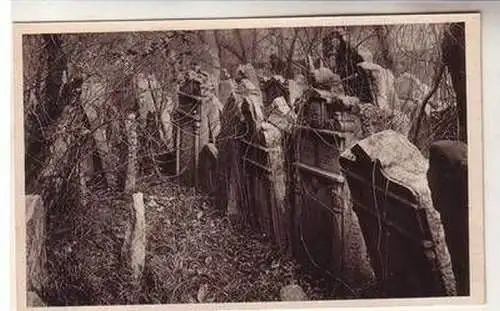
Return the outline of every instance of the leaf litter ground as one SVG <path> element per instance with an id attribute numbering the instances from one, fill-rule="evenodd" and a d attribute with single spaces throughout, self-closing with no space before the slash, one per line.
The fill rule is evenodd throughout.
<path id="1" fill-rule="evenodd" d="M 215 209 L 211 198 L 190 188 L 177 185 L 169 181 L 143 182 L 139 190 L 144 193 L 146 225 L 146 260 L 141 287 L 134 286 L 122 254 L 127 228 L 133 220 L 130 208 L 131 198 L 106 192 L 95 192 L 91 204 L 83 208 L 69 207 L 49 215 L 47 254 L 49 276 L 46 289 L 42 296 L 50 305 L 102 305 L 139 303 L 146 304 L 279 301 L 281 288 L 286 285 L 295 284 L 301 285 L 310 300 L 329 299 L 335 298 L 326 290 L 327 280 L 314 278 L 303 272 L 299 265 L 290 257 L 282 255 L 265 236 L 244 228 L 233 226 L 227 217 Z"/>

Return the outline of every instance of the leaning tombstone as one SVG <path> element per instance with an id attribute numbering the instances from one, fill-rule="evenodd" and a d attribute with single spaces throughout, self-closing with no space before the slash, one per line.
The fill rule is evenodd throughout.
<path id="1" fill-rule="evenodd" d="M 434 205 L 439 212 L 442 218 L 444 228 L 446 232 L 446 239 L 452 260 L 453 268 L 457 283 L 457 291 L 458 295 L 468 296 L 470 292 L 469 265 L 469 229 L 468 176 L 467 153 L 467 145 L 459 141 L 449 141 L 437 141 L 430 146 L 429 169 L 427 175 Z"/>
<path id="2" fill-rule="evenodd" d="M 347 179 L 354 204 L 354 210 L 358 216 L 374 269 L 383 295 L 396 298 L 442 296 L 456 296 L 456 288 L 449 251 L 445 239 L 445 234 L 439 212 L 434 208 L 426 177 L 428 163 L 415 146 L 410 143 L 406 137 L 390 129 L 378 133 L 358 142 L 341 155 L 340 163 Z"/>

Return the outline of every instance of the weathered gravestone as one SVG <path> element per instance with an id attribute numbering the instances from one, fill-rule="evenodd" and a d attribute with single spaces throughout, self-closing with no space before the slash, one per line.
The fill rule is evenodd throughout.
<path id="1" fill-rule="evenodd" d="M 380 285 L 381 295 L 389 297 L 418 297 L 456 295 L 456 291 L 450 256 L 446 245 L 445 236 L 439 213 L 433 206 L 431 196 L 426 177 L 428 163 L 418 150 L 402 135 L 388 129 L 371 136 L 359 142 L 342 154 L 340 162 L 347 178 L 354 205 L 354 209 L 359 218 L 372 263 Z"/>
<path id="2" fill-rule="evenodd" d="M 220 82 L 219 87 L 219 99 L 223 106 L 227 103 L 230 97 L 234 91 L 236 87 L 236 85 L 233 79 L 225 79 Z"/>
<path id="3" fill-rule="evenodd" d="M 346 296 L 348 289 L 354 289 L 353 295 L 364 294 L 368 287 L 373 284 L 374 276 L 368 257 L 358 220 L 349 203 L 349 193 L 339 167 L 339 156 L 346 146 L 352 143 L 356 129 L 355 120 L 352 116 L 356 109 L 356 104 L 352 102 L 350 97 L 339 97 L 327 91 L 310 90 L 304 94 L 305 98 L 299 113 L 299 124 L 294 130 L 293 144 L 295 151 L 294 176 L 295 192 L 293 220 L 293 236 L 294 252 L 300 261 L 322 274 L 330 274 L 334 279 L 338 278 L 348 285 L 344 288 Z"/>
<path id="4" fill-rule="evenodd" d="M 280 290 L 280 300 L 283 301 L 306 301 L 309 299 L 308 298 L 304 291 L 300 286 L 295 284 L 291 284 L 283 287 Z"/>
<path id="5" fill-rule="evenodd" d="M 207 77 L 205 73 L 190 71 L 186 73 L 185 79 L 179 88 L 178 95 L 178 106 L 174 113 L 173 122 L 175 126 L 177 161 L 177 173 L 183 182 L 190 185 L 196 185 L 198 181 L 198 170 L 200 146 L 200 138 L 201 106 L 203 98 L 201 96 L 202 85 L 205 81 Z"/>
<path id="6" fill-rule="evenodd" d="M 231 95 L 225 104 L 221 116 L 221 131 L 216 142 L 216 147 L 219 152 L 217 180 L 217 200 L 218 208 L 227 212 L 232 220 L 236 220 L 241 216 L 240 213 L 242 190 L 241 184 L 238 182 L 242 173 L 240 157 L 241 158 L 238 138 L 241 121 L 243 117 L 241 111 L 239 102 L 234 94 Z"/>
<path id="7" fill-rule="evenodd" d="M 220 116 L 222 112 L 223 108 L 222 104 L 219 100 L 211 90 L 201 101 L 200 110 L 200 127 L 199 131 L 200 139 L 199 137 L 201 149 L 202 147 L 209 143 L 214 143 L 221 130 Z"/>
<path id="8" fill-rule="evenodd" d="M 282 134 L 278 128 L 267 122 L 261 120 L 260 102 L 253 100 L 247 96 L 243 96 L 241 105 L 244 120 L 241 125 L 239 137 L 242 173 L 238 182 L 243 186 L 243 198 L 242 212 L 244 218 L 252 225 L 275 241 L 282 251 L 290 250 L 288 237 L 289 215 L 287 200 L 285 158 L 282 147 Z"/>
<path id="9" fill-rule="evenodd" d="M 307 84 L 305 78 L 302 74 L 298 74 L 293 80 L 288 80 L 289 96 L 289 103 L 292 108 L 294 107 L 296 102 L 302 95 L 306 89 L 307 88 Z"/>
<path id="10" fill-rule="evenodd" d="M 32 291 L 36 293 L 42 293 L 46 284 L 48 275 L 46 265 L 47 261 L 45 248 L 46 246 L 46 209 L 43 203 L 40 195 L 26 195 L 26 244 L 27 270 L 26 279 L 28 292 Z"/>
<path id="11" fill-rule="evenodd" d="M 131 202 L 134 219 L 133 223 L 128 225 L 124 243 L 122 247 L 122 256 L 127 266 L 131 272 L 131 276 L 135 286 L 140 286 L 140 282 L 144 270 L 146 251 L 146 237 L 144 199 L 143 193 L 138 193 L 132 194 L 132 202 Z"/>
<path id="12" fill-rule="evenodd" d="M 27 306 L 31 308 L 44 307 L 46 307 L 46 304 L 35 292 L 29 291 L 27 293 Z"/>
<path id="13" fill-rule="evenodd" d="M 114 159 L 109 147 L 106 132 L 105 121 L 103 117 L 105 115 L 104 111 L 106 107 L 105 103 L 107 99 L 106 89 L 104 83 L 91 80 L 84 82 L 82 86 L 82 105 L 90 124 L 90 129 L 93 134 L 98 153 L 107 184 L 112 188 L 116 187 L 117 182 L 116 177 L 113 173 Z"/>
<path id="14" fill-rule="evenodd" d="M 218 185 L 218 159 L 219 153 L 216 146 L 212 143 L 207 143 L 202 149 L 200 156 L 200 170 L 201 186 L 208 194 L 213 195 L 217 193 Z"/>
<path id="15" fill-rule="evenodd" d="M 395 81 L 394 76 L 391 71 L 377 64 L 366 62 L 362 62 L 357 64 L 358 69 L 361 74 L 367 78 L 372 99 L 372 103 L 381 109 L 391 111 L 395 109 L 399 109 L 399 102 L 396 93 L 394 83 Z"/>
<path id="16" fill-rule="evenodd" d="M 166 92 L 162 88 L 161 84 L 153 74 L 148 75 L 144 74 L 138 74 L 135 78 L 137 100 L 139 113 L 137 117 L 138 121 L 144 128 L 148 114 L 151 113 L 159 115 L 160 123 L 160 127 L 155 129 L 160 133 L 160 138 L 166 146 L 166 149 L 171 150 L 174 148 L 173 133 L 173 128 L 171 120 L 171 115 L 174 104 L 172 100 L 169 96 L 164 96 Z"/>
<path id="17" fill-rule="evenodd" d="M 417 77 L 409 73 L 404 73 L 397 77 L 395 81 L 395 88 L 396 94 L 400 101 L 401 105 L 401 111 L 408 115 L 411 119 L 416 118 L 418 111 L 419 105 L 429 91 L 429 87 L 418 79 Z M 427 115 L 431 115 L 430 114 L 431 105 L 426 105 L 426 111 Z"/>
<path id="18" fill-rule="evenodd" d="M 427 175 L 434 205 L 439 212 L 441 216 L 444 228 L 446 232 L 446 239 L 452 260 L 453 268 L 457 284 L 457 294 L 468 296 L 470 292 L 469 265 L 469 227 L 468 222 L 469 218 L 468 185 L 467 145 L 459 141 L 439 141 L 432 144 L 430 148 L 429 167 Z"/>

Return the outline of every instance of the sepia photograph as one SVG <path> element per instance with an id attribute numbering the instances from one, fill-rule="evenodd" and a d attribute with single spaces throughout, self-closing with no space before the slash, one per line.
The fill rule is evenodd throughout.
<path id="1" fill-rule="evenodd" d="M 479 13 L 461 14 L 246 19 L 100 23 L 47 23 L 14 25 L 16 150 L 16 253 L 18 257 L 18 300 L 26 307 L 69 307 L 151 305 L 213 305 L 282 302 L 301 303 L 325 301 L 364 302 L 431 298 L 481 303 L 484 298 L 483 246 Z"/>

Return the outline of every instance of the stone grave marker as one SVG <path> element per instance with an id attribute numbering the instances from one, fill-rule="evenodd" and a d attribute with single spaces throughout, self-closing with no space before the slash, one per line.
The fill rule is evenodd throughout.
<path id="1" fill-rule="evenodd" d="M 456 291 L 450 256 L 446 244 L 444 231 L 439 212 L 433 207 L 432 200 L 426 177 L 428 163 L 415 146 L 410 143 L 406 137 L 392 130 L 385 130 L 360 141 L 342 154 L 340 161 L 347 178 L 354 205 L 354 210 L 358 216 L 371 259 L 380 287 L 381 295 L 396 298 L 421 297 L 455 295 Z"/>

